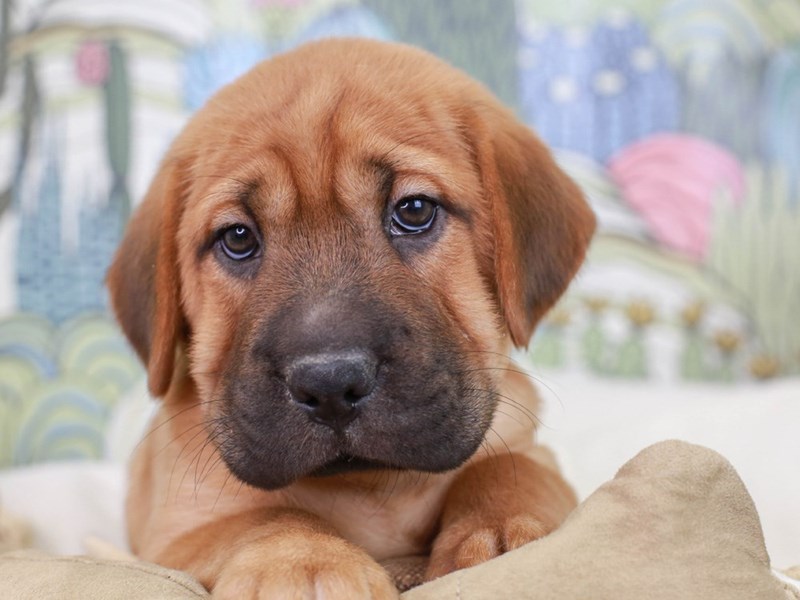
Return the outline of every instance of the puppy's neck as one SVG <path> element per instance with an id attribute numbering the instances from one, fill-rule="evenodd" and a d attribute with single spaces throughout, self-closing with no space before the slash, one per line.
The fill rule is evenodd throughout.
<path id="1" fill-rule="evenodd" d="M 442 473 L 433 473 L 409 470 L 375 469 L 356 472 L 345 473 L 324 477 L 308 477 L 300 479 L 290 487 L 308 495 L 321 494 L 341 493 L 361 498 L 365 501 L 375 500 L 381 502 L 410 493 L 415 493 L 439 486 L 452 479 L 458 469 Z"/>

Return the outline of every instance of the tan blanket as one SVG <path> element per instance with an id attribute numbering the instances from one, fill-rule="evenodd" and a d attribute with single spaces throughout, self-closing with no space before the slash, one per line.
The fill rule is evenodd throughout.
<path id="1" fill-rule="evenodd" d="M 563 526 L 548 537 L 472 569 L 457 572 L 404 593 L 404 600 L 590 599 L 595 600 L 800 600 L 797 589 L 772 576 L 758 517 L 751 498 L 731 465 L 714 451 L 682 442 L 668 441 L 647 448 L 621 468 L 617 475 L 583 502 Z M 51 557 L 38 553 L 23 552 L 0 556 L 0 598 L 27 600 L 71 599 L 94 600 L 123 598 L 127 600 L 207 598 L 205 591 L 187 575 L 144 563 L 105 561 L 80 557 Z"/>

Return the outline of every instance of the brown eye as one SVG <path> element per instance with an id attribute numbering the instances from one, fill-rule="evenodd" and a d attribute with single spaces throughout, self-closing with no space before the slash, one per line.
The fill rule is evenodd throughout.
<path id="1" fill-rule="evenodd" d="M 433 224 L 437 213 L 438 205 L 432 200 L 424 196 L 413 196 L 401 200 L 395 207 L 392 217 L 392 233 L 396 235 L 417 234 L 428 230 Z"/>
<path id="2" fill-rule="evenodd" d="M 258 241 L 254 233 L 248 227 L 238 224 L 224 230 L 220 238 L 220 244 L 222 249 L 226 256 L 233 260 L 240 261 L 246 260 L 254 255 L 259 247 Z"/>

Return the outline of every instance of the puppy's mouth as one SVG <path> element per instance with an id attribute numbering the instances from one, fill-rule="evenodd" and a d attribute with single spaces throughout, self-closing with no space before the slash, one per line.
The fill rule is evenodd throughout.
<path id="1" fill-rule="evenodd" d="M 419 365 L 399 351 L 390 367 L 385 365 L 380 385 L 366 397 L 358 400 L 360 407 L 354 416 L 346 413 L 347 422 L 320 422 L 312 412 L 317 407 L 288 393 L 286 382 L 277 377 L 268 376 L 260 363 L 255 376 L 248 372 L 240 373 L 221 389 L 220 411 L 210 433 L 225 463 L 237 478 L 254 487 L 276 491 L 304 478 L 313 479 L 362 473 L 367 477 L 382 471 L 409 471 L 441 473 L 458 467 L 477 451 L 491 422 L 494 396 L 490 394 L 477 398 L 469 392 L 474 387 L 483 390 L 491 389 L 491 382 L 472 375 L 475 383 L 460 374 L 465 370 L 460 359 L 431 351 L 427 361 Z"/>
<path id="2" fill-rule="evenodd" d="M 363 458 L 344 453 L 332 460 L 313 470 L 309 475 L 313 477 L 325 477 L 350 472 L 373 470 L 398 469 L 382 462 Z"/>

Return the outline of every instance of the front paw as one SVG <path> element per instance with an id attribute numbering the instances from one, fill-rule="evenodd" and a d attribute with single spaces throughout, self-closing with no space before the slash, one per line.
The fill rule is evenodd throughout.
<path id="1" fill-rule="evenodd" d="M 426 574 L 426 580 L 434 579 L 456 570 L 474 566 L 540 538 L 549 533 L 549 529 L 541 521 L 530 515 L 522 514 L 503 519 L 493 524 L 488 524 L 477 519 L 466 519 L 453 523 L 439 534 L 434 541 L 429 564 Z"/>
<path id="2" fill-rule="evenodd" d="M 225 600 L 340 600 L 395 600 L 399 594 L 385 570 L 361 549 L 343 540 L 330 537 L 314 537 L 304 540 L 271 536 L 248 544 L 236 553 L 223 567 L 212 590 L 213 598 Z"/>

